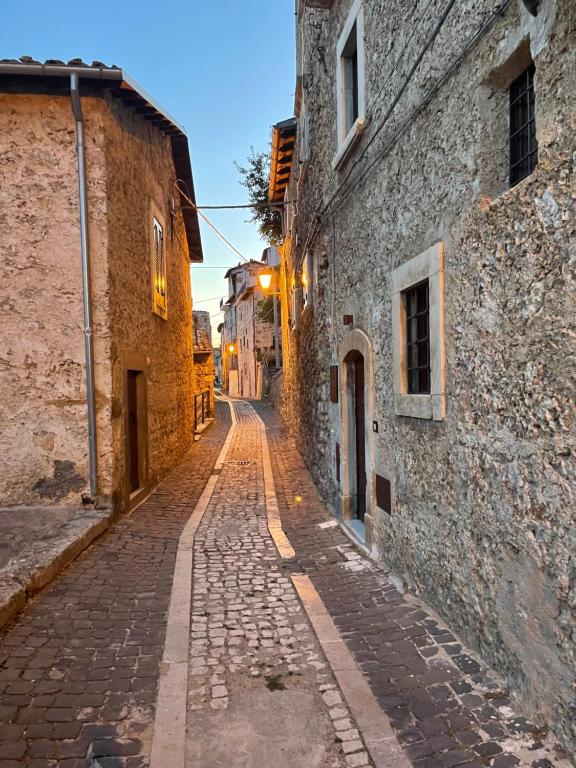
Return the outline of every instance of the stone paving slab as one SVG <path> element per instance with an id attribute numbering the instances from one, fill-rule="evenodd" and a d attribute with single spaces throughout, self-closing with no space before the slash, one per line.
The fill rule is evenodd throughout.
<path id="1" fill-rule="evenodd" d="M 227 408 L 217 405 L 219 420 L 194 446 L 187 458 L 143 505 L 130 515 L 121 518 L 89 548 L 0 635 L 0 768 L 143 768 L 148 762 L 160 660 L 162 655 L 178 539 L 210 475 L 230 424 Z"/>
<path id="2" fill-rule="evenodd" d="M 306 573 L 313 583 L 383 710 L 390 719 L 395 732 L 415 768 L 482 768 L 486 766 L 493 768 L 566 768 L 576 763 L 557 747 L 545 727 L 536 725 L 523 715 L 520 705 L 511 699 L 499 678 L 482 664 L 432 611 L 414 597 L 399 592 L 384 567 L 370 560 L 357 550 L 329 514 L 294 444 L 284 432 L 278 416 L 264 404 L 256 404 L 256 409 L 267 425 L 278 504 L 283 527 L 297 555 L 289 563 L 292 573 Z"/>

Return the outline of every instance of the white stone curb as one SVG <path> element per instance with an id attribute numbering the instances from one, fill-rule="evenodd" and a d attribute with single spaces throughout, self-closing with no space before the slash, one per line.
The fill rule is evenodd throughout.
<path id="1" fill-rule="evenodd" d="M 280 555 L 283 559 L 290 559 L 295 557 L 295 552 L 286 535 L 282 527 L 275 488 L 265 423 L 253 408 L 256 419 L 259 423 L 261 438 L 262 458 L 266 503 L 267 519 L 268 529 L 276 547 Z"/>
<path id="2" fill-rule="evenodd" d="M 389 720 L 379 705 L 341 636 L 319 595 L 308 576 L 301 574 L 293 574 L 292 581 L 320 643 L 373 762 L 376 768 L 411 768 L 411 763 L 407 758 L 392 729 Z"/>

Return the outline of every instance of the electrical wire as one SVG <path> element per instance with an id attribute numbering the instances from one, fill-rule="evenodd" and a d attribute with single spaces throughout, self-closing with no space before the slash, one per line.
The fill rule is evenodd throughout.
<path id="1" fill-rule="evenodd" d="M 208 298 L 195 300 L 194 303 L 204 303 L 210 301 L 217 300 L 225 297 L 223 296 L 215 296 L 217 297 L 212 297 Z"/>
<path id="2" fill-rule="evenodd" d="M 243 256 L 240 252 L 231 242 L 227 240 L 213 223 L 209 220 L 207 216 L 200 211 L 192 199 L 178 184 L 182 184 L 187 185 L 181 180 L 177 178 L 175 185 L 181 195 L 198 214 L 208 225 L 222 242 L 227 246 L 229 250 L 239 256 L 243 260 L 248 263 L 250 260 Z"/>
<path id="3" fill-rule="evenodd" d="M 278 208 L 293 204 L 294 201 L 284 201 L 282 202 L 272 202 L 248 204 L 228 205 L 195 205 L 194 207 L 198 210 L 208 210 L 206 209 L 215 210 L 240 209 L 259 208 L 267 207 L 272 208 Z"/>
<path id="4" fill-rule="evenodd" d="M 389 140 L 357 178 L 344 192 L 342 197 L 332 209 L 328 210 L 335 198 L 342 192 L 342 188 L 349 177 L 349 173 L 340 186 L 325 205 L 319 217 L 316 213 L 314 219 L 315 229 L 308 245 L 310 247 L 327 218 L 335 213 L 348 198 L 354 190 L 363 180 L 376 163 L 385 156 L 417 115 L 430 101 L 439 89 L 449 78 L 489 26 L 505 11 L 511 0 L 502 0 L 498 6 L 494 8 L 484 22 L 469 40 L 455 60 L 429 91 Z M 364 151 L 364 153 L 375 137 L 374 135 Z M 383 125 L 376 129 L 379 131 Z"/>
<path id="5" fill-rule="evenodd" d="M 410 34 L 402 50 L 388 73 L 375 97 L 372 99 L 372 103 L 376 103 L 396 70 L 406 51 L 413 37 L 430 6 L 436 0 L 428 0 L 428 1 L 422 13 L 414 25 Z"/>
<path id="6" fill-rule="evenodd" d="M 361 160 L 364 159 L 367 151 L 391 117 L 402 96 L 406 90 L 425 55 L 432 45 L 438 36 L 449 14 L 457 0 L 448 0 L 447 5 L 438 20 L 434 28 L 428 37 L 403 82 L 400 88 L 385 113 L 380 123 L 373 133 L 370 139 L 362 151 L 362 155 L 349 169 L 342 182 L 325 205 L 324 210 L 329 207 L 342 188 L 347 182 L 350 177 Z"/>
<path id="7" fill-rule="evenodd" d="M 425 53 L 432 43 L 439 32 L 447 16 L 456 0 L 450 0 L 447 8 L 442 15 L 437 25 L 437 32 L 433 31 L 426 42 L 424 50 L 420 54 L 407 77 L 400 93 L 396 96 L 384 117 L 382 122 L 360 157 L 352 165 L 336 191 L 325 205 L 323 210 L 319 215 L 320 201 L 318 204 L 312 218 L 313 223 L 309 231 L 302 251 L 303 255 L 299 266 L 301 267 L 308 247 L 314 242 L 322 222 L 320 220 L 324 212 L 330 205 L 361 161 L 365 159 L 365 152 L 381 129 L 394 109 Z M 400 63 L 409 44 L 433 0 L 429 0 L 413 28 L 403 48 L 373 101 L 377 100 Z"/>

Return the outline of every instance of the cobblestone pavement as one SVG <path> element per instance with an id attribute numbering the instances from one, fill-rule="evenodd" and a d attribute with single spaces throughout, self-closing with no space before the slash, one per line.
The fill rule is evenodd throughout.
<path id="1" fill-rule="evenodd" d="M 227 766 L 271 768 L 281 760 L 284 768 L 339 768 L 371 765 L 363 743 L 329 669 L 287 572 L 268 533 L 262 463 L 260 425 L 251 406 L 237 401 L 238 428 L 207 511 L 195 537 L 190 659 L 188 734 L 188 766 Z"/>
<path id="2" fill-rule="evenodd" d="M 293 571 L 306 573 L 321 596 L 374 693 L 390 720 L 413 765 L 419 768 L 470 768 L 523 766 L 533 768 L 574 765 L 554 748 L 552 738 L 526 719 L 495 676 L 479 662 L 432 612 L 414 598 L 401 594 L 389 580 L 386 570 L 359 553 L 329 515 L 293 443 L 282 432 L 278 417 L 262 403 L 256 408 L 267 425 L 276 490 L 283 527 L 296 553 L 291 565 Z"/>
<path id="3" fill-rule="evenodd" d="M 193 448 L 188 458 L 135 513 L 121 519 L 78 558 L 52 586 L 43 592 L 0 637 L 0 768 L 85 768 L 139 768 L 147 764 L 158 675 L 178 539 L 210 473 L 230 424 L 228 407 L 218 406 L 219 420 Z"/>
<path id="4" fill-rule="evenodd" d="M 550 738 L 524 718 L 495 678 L 423 604 L 397 591 L 383 568 L 361 555 L 329 516 L 293 444 L 281 432 L 276 416 L 263 406 L 256 406 L 267 423 L 276 491 L 284 527 L 297 556 L 283 562 L 274 547 L 267 525 L 259 423 L 250 404 L 235 402 L 239 426 L 194 543 L 192 620 L 190 637 L 187 758 L 188 766 L 262 768 L 352 768 L 371 765 L 359 731 L 331 672 L 290 580 L 291 573 L 306 573 L 320 594 L 415 768 L 568 767 L 569 762 L 553 751 Z M 143 768 L 148 765 L 155 704 L 178 539 L 213 468 L 229 427 L 228 406 L 219 405 L 219 421 L 193 449 L 189 457 L 144 505 L 112 527 L 35 600 L 0 638 L 0 768 Z"/>

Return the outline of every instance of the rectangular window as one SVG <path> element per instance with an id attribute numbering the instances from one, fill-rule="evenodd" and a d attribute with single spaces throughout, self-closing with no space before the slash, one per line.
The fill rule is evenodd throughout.
<path id="1" fill-rule="evenodd" d="M 313 310 L 315 273 L 314 272 L 314 257 L 312 252 L 308 251 L 305 257 L 302 267 L 302 274 L 303 310 Z"/>
<path id="2" fill-rule="evenodd" d="M 166 265 L 163 228 L 159 221 L 153 217 L 152 269 L 153 275 L 153 308 L 155 313 L 165 318 L 167 309 L 166 298 Z"/>
<path id="3" fill-rule="evenodd" d="M 359 91 L 358 72 L 357 26 L 355 22 L 342 54 L 342 63 L 344 79 L 344 132 L 346 136 L 349 133 L 359 115 L 358 108 L 358 97 Z"/>
<path id="4" fill-rule="evenodd" d="M 405 305 L 406 329 L 406 360 L 407 388 L 408 394 L 430 394 L 430 348 L 429 325 L 429 286 L 427 280 L 402 292 Z"/>
<path id="5" fill-rule="evenodd" d="M 365 110 L 365 60 L 363 0 L 354 0 L 338 39 L 336 49 L 336 93 L 337 111 L 336 128 L 337 132 L 336 153 L 332 161 L 332 168 L 337 169 L 343 165 L 364 131 L 366 119 Z"/>
<path id="6" fill-rule="evenodd" d="M 535 67 L 532 63 L 510 86 L 510 186 L 513 186 L 532 173 L 537 164 L 538 152 L 535 123 L 535 110 L 534 79 Z"/>

